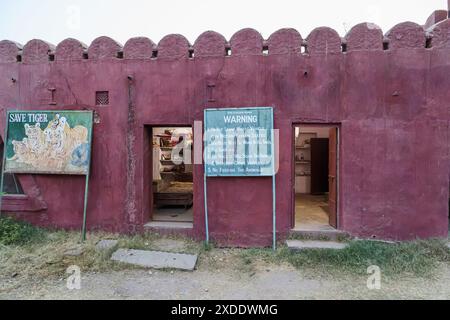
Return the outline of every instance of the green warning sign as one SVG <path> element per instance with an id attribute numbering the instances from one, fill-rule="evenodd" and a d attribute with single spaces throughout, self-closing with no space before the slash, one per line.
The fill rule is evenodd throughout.
<path id="1" fill-rule="evenodd" d="M 204 138 L 205 146 L 204 154 L 205 166 L 205 172 L 207 176 L 271 176 L 274 174 L 273 127 L 273 109 L 270 107 L 258 107 L 254 108 L 234 108 L 206 109 L 204 114 L 205 130 Z"/>

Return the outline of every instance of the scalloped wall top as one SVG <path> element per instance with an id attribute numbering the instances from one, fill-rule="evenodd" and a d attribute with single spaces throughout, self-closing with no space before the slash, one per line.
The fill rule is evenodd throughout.
<path id="1" fill-rule="evenodd" d="M 335 30 L 328 27 L 320 27 L 313 30 L 304 40 L 297 30 L 290 28 L 276 30 L 266 41 L 257 30 L 249 28 L 241 29 L 234 34 L 228 42 L 224 36 L 214 31 L 206 31 L 199 36 L 192 46 L 184 36 L 177 34 L 171 34 L 166 36 L 157 44 L 145 37 L 137 37 L 129 39 L 124 46 L 113 39 L 106 36 L 97 37 L 88 47 L 78 40 L 70 38 L 64 40 L 56 46 L 42 40 L 36 39 L 31 40 L 24 46 L 12 41 L 6 40 L 0 41 L 0 63 L 10 63 L 21 61 L 27 64 L 44 63 L 50 61 L 73 61 L 85 59 L 95 60 L 112 59 L 184 59 L 191 58 L 257 55 L 265 53 L 269 55 L 284 54 L 302 54 L 302 47 L 306 48 L 305 54 L 316 55 L 338 54 L 344 51 L 381 50 L 388 48 L 390 50 L 407 49 L 450 48 L 450 19 L 440 21 L 426 30 L 421 25 L 411 22 L 398 23 L 383 36 L 382 30 L 375 24 L 366 22 L 355 25 L 342 39 Z M 383 43 L 389 43 L 384 48 Z"/>

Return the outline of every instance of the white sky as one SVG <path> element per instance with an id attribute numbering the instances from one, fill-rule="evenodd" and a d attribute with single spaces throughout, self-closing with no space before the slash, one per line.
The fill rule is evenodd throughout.
<path id="1" fill-rule="evenodd" d="M 334 28 L 342 36 L 354 25 L 361 22 L 372 22 L 378 24 L 385 32 L 399 22 L 410 21 L 424 24 L 427 18 L 436 9 L 448 9 L 446 0 L 275 0 L 218 0 L 78 0 L 0 0 L 0 40 L 7 39 L 16 41 L 23 44 L 34 38 L 43 39 L 56 45 L 65 38 L 72 37 L 88 44 L 98 36 L 107 35 L 123 44 L 130 38 L 136 36 L 145 36 L 157 43 L 163 36 L 172 33 L 180 33 L 187 37 L 192 44 L 202 31 L 213 30 L 221 33 L 228 39 L 238 30 L 245 27 L 251 27 L 259 31 L 267 39 L 272 32 L 284 27 L 294 27 L 305 38 L 312 29 L 319 26 L 328 26 Z"/>

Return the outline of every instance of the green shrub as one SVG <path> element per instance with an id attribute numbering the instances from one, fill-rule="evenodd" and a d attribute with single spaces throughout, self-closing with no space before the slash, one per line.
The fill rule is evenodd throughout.
<path id="1" fill-rule="evenodd" d="M 19 245 L 23 244 L 40 239 L 42 239 L 44 235 L 42 230 L 29 224 L 29 223 L 17 221 L 9 217 L 2 216 L 0 219 L 0 244 L 7 245 Z"/>

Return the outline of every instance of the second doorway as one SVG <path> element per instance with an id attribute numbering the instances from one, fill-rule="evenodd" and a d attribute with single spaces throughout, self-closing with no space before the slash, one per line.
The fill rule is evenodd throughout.
<path id="1" fill-rule="evenodd" d="M 296 125 L 294 129 L 294 177 L 295 183 L 294 187 L 295 203 L 295 208 L 294 229 L 298 230 L 315 231 L 333 230 L 337 228 L 338 224 L 337 217 L 337 194 L 338 126 L 326 126 Z"/>

